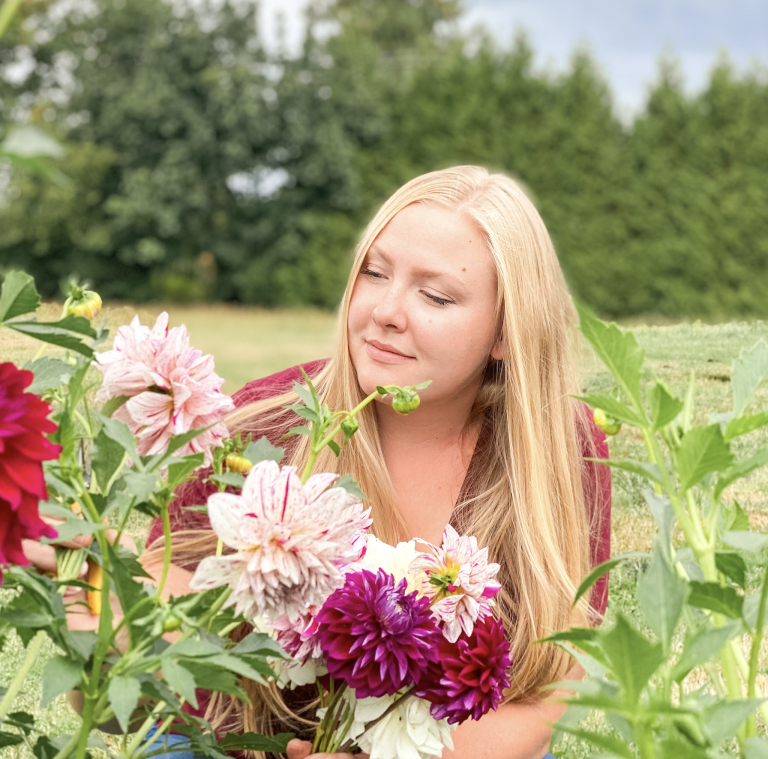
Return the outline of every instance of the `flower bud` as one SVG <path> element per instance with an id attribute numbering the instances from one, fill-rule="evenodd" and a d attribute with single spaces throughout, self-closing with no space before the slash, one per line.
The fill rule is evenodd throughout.
<path id="1" fill-rule="evenodd" d="M 78 288 L 79 292 L 77 295 L 73 293 L 67 308 L 67 314 L 77 316 L 81 316 L 91 320 L 97 316 L 101 309 L 102 305 L 102 301 L 97 292 Z"/>
<path id="2" fill-rule="evenodd" d="M 405 415 L 415 410 L 420 405 L 420 399 L 417 393 L 411 390 L 399 389 L 395 394 L 392 406 L 397 413 Z"/>
<path id="3" fill-rule="evenodd" d="M 244 456 L 236 453 L 232 453 L 225 457 L 226 466 L 228 471 L 231 472 L 243 475 L 247 475 L 253 466 L 252 462 Z"/>
<path id="4" fill-rule="evenodd" d="M 182 620 L 172 612 L 168 614 L 163 622 L 162 629 L 162 633 L 167 633 L 176 631 L 180 629 L 182 625 Z"/>
<path id="5" fill-rule="evenodd" d="M 618 434 L 622 426 L 621 422 L 610 417 L 608 417 L 602 409 L 594 408 L 593 419 L 595 423 L 605 434 L 610 436 Z"/>
<path id="6" fill-rule="evenodd" d="M 348 440 L 353 436 L 360 426 L 359 422 L 355 418 L 351 417 L 347 417 L 341 422 L 340 426 L 345 436 L 345 439 Z"/>

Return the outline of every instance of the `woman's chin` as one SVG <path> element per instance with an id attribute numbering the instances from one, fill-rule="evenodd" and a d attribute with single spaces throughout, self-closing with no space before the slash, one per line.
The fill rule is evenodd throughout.
<path id="1" fill-rule="evenodd" d="M 364 360 L 356 367 L 358 382 L 363 392 L 367 395 L 375 391 L 377 386 L 396 385 L 402 386 L 416 384 L 429 378 L 417 376 L 418 370 L 416 366 L 406 365 L 381 364 L 368 360 Z"/>

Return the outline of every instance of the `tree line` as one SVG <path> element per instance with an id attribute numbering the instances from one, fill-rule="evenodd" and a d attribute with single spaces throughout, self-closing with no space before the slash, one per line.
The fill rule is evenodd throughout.
<path id="1" fill-rule="evenodd" d="M 673 64 L 664 63 L 644 109 L 627 125 L 616 117 L 610 91 L 589 54 L 576 52 L 567 71 L 557 76 L 534 70 L 534 52 L 524 36 L 503 47 L 483 32 L 459 33 L 460 4 L 455 0 L 342 0 L 310 3 L 307 38 L 298 57 L 266 52 L 258 33 L 255 5 L 230 1 L 220 8 L 204 3 L 187 10 L 156 0 L 95 0 L 91 6 L 76 4 L 64 18 L 49 12 L 50 0 L 29 0 L 19 24 L 0 42 L 0 67 L 31 60 L 24 80 L 0 77 L 0 129 L 22 114 L 44 126 L 67 150 L 57 167 L 72 181 L 63 186 L 29 174 L 7 172 L 0 212 L 0 268 L 20 267 L 34 275 L 44 295 L 58 295 L 61 281 L 74 272 L 90 279 L 105 299 L 217 299 L 270 306 L 313 305 L 331 309 L 339 302 L 357 237 L 380 203 L 400 185 L 420 173 L 457 164 L 479 164 L 511 174 L 526 185 L 549 228 L 573 294 L 607 317 L 647 314 L 724 318 L 768 315 L 768 85 L 763 70 L 738 75 L 724 59 L 715 66 L 705 90 L 688 95 Z"/>

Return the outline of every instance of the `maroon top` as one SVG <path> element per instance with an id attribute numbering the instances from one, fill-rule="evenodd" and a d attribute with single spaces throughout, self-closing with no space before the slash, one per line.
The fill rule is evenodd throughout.
<path id="1" fill-rule="evenodd" d="M 590 544 L 591 563 L 593 567 L 609 559 L 610 555 L 611 474 L 608 466 L 584 460 L 582 470 L 582 478 L 587 514 L 590 524 L 597 523 L 597 529 L 591 531 Z M 171 530 L 188 529 L 211 529 L 207 515 L 198 512 L 186 510 L 186 506 L 205 504 L 209 495 L 217 491 L 217 486 L 206 481 L 210 470 L 201 470 L 199 477 L 182 485 L 169 508 Z M 300 367 L 296 366 L 247 384 L 232 396 L 236 408 L 290 391 L 294 382 L 302 380 Z M 601 616 L 606 612 L 608 592 L 608 575 L 606 574 L 594 585 L 591 597 L 592 606 Z M 608 447 L 606 435 L 594 424 L 591 413 L 586 413 L 582 416 L 588 419 L 595 446 L 595 457 L 608 459 Z M 158 518 L 152 525 L 147 542 L 148 546 L 163 536 L 162 523 Z M 186 703 L 183 710 L 203 715 L 208 701 L 207 693 L 198 690 L 199 710 L 194 710 Z M 326 364 L 328 360 L 318 360 L 303 365 L 303 369 L 311 377 L 317 374 Z M 279 433 L 266 434 L 273 445 L 279 445 Z M 592 456 L 587 446 L 582 444 L 582 457 Z M 196 564 L 182 564 L 186 568 L 193 571 Z M 487 437 L 481 433 L 479 443 Z"/>

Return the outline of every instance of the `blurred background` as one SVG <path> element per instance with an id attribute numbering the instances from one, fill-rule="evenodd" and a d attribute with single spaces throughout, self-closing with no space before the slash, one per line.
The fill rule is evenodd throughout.
<path id="1" fill-rule="evenodd" d="M 606 318 L 721 320 L 768 317 L 768 4 L 761 0 L 462 0 L 228 0 L 3 0 L 0 11 L 0 271 L 20 267 L 34 276 L 44 297 L 61 298 L 61 282 L 73 273 L 88 278 L 106 301 L 250 304 L 270 308 L 335 308 L 347 278 L 351 253 L 364 225 L 391 192 L 419 173 L 456 164 L 473 163 L 508 172 L 526 184 L 548 226 L 573 293 Z"/>

